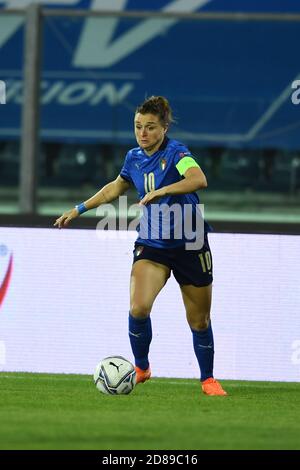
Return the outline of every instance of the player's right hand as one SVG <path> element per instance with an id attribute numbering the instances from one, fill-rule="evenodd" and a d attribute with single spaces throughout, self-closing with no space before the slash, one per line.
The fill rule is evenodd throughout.
<path id="1" fill-rule="evenodd" d="M 67 226 L 71 220 L 77 217 L 78 217 L 79 213 L 77 209 L 75 208 L 72 209 L 66 212 L 57 219 L 56 220 L 54 224 L 54 227 L 62 228 Z"/>

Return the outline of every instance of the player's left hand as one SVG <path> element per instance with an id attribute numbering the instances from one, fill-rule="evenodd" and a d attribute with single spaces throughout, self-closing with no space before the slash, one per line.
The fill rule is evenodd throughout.
<path id="1" fill-rule="evenodd" d="M 143 199 L 139 202 L 139 205 L 145 205 L 156 202 L 162 197 L 164 197 L 166 194 L 165 188 L 160 188 L 160 189 L 152 191 L 151 191 L 145 195 Z"/>

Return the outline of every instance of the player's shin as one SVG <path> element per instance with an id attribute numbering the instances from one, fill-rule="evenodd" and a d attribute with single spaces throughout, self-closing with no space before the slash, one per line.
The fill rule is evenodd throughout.
<path id="1" fill-rule="evenodd" d="M 135 359 L 135 365 L 144 370 L 148 369 L 149 365 L 148 357 L 149 349 L 152 338 L 152 329 L 150 316 L 144 319 L 134 318 L 129 312 L 129 337 L 133 354 Z"/>
<path id="2" fill-rule="evenodd" d="M 200 369 L 201 375 L 201 382 L 213 376 L 214 347 L 213 332 L 212 333 L 211 321 L 207 329 L 198 331 L 191 329 L 193 336 L 193 343 L 195 354 L 197 358 Z"/>

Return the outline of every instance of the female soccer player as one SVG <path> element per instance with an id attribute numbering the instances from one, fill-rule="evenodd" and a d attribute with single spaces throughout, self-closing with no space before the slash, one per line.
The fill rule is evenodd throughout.
<path id="1" fill-rule="evenodd" d="M 132 184 L 137 189 L 144 214 L 140 222 L 139 235 L 135 244 L 130 286 L 129 336 L 137 373 L 137 383 L 144 382 L 150 378 L 151 374 L 148 356 L 152 335 L 150 312 L 155 299 L 167 281 L 172 271 L 180 287 L 185 308 L 187 320 L 192 332 L 194 350 L 200 367 L 202 391 L 208 395 L 227 395 L 213 375 L 214 344 L 210 316 L 212 285 L 212 259 L 207 237 L 208 226 L 205 222 L 201 230 L 198 223 L 200 219 L 198 206 L 199 200 L 196 191 L 207 186 L 206 177 L 186 146 L 179 142 L 167 137 L 167 132 L 172 120 L 172 111 L 166 98 L 159 96 L 152 96 L 144 101 L 136 110 L 134 118 L 135 134 L 138 146 L 128 152 L 120 175 L 89 199 L 66 212 L 56 220 L 54 226 L 61 228 L 68 225 L 70 221 L 86 211 L 97 207 L 101 204 L 111 202 L 127 191 Z M 201 231 L 204 239 L 199 245 Z"/>

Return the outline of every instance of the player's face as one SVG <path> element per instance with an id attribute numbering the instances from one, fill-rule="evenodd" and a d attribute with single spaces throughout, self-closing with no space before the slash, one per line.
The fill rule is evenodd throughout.
<path id="1" fill-rule="evenodd" d="M 160 121 L 158 116 L 151 114 L 143 114 L 137 113 L 134 120 L 135 132 L 136 139 L 138 144 L 146 153 L 150 155 L 157 151 L 161 144 L 167 131 L 167 128 L 163 127 Z"/>

